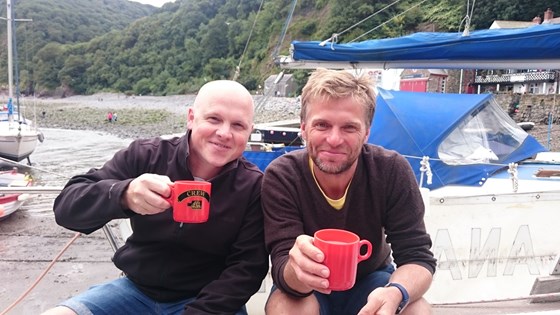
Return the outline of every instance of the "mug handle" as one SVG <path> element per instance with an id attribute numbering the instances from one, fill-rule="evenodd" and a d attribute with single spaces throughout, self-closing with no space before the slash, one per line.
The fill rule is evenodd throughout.
<path id="1" fill-rule="evenodd" d="M 175 201 L 174 202 L 175 198 L 174 188 L 174 183 L 170 183 L 172 184 L 169 184 L 170 190 L 170 196 L 168 197 L 164 197 L 162 196 L 173 208 Z"/>
<path id="2" fill-rule="evenodd" d="M 363 255 L 359 254 L 358 258 L 358 262 L 360 262 L 367 259 L 371 256 L 372 250 L 372 244 L 367 240 L 360 240 L 359 242 L 359 246 L 360 250 L 365 244 L 367 247 L 367 252 Z"/>

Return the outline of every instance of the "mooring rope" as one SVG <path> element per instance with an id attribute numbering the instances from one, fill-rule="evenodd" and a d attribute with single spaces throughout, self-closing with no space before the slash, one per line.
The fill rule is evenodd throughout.
<path id="1" fill-rule="evenodd" d="M 5 315 L 24 299 L 39 283 L 50 270 L 62 255 L 70 246 L 82 233 L 77 232 L 72 238 L 62 249 L 51 261 L 47 267 L 32 284 L 28 289 L 24 292 L 9 306 L 3 311 L 0 315 Z"/>

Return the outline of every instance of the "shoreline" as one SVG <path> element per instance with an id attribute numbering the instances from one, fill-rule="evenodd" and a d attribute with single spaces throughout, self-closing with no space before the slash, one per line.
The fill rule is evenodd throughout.
<path id="1" fill-rule="evenodd" d="M 127 97 L 123 94 L 109 93 L 99 93 L 94 95 L 84 96 L 74 96 L 62 99 L 47 98 L 43 99 L 25 100 L 23 103 L 25 116 L 32 119 L 29 113 L 35 113 L 34 118 L 39 128 L 56 128 L 76 130 L 93 130 L 106 132 L 122 138 L 130 138 L 135 139 L 182 133 L 186 131 L 186 116 L 188 107 L 194 102 L 196 95 L 168 96 L 135 96 Z M 281 98 L 273 97 L 267 98 L 261 95 L 254 95 L 255 105 L 255 123 L 259 123 L 299 118 L 300 105 L 295 98 Z M 560 151 L 560 125 L 554 123 L 549 130 L 549 126 L 536 123 L 534 128 L 527 132 L 535 138 L 546 148 L 550 145 L 550 151 Z M 108 112 L 118 112 L 118 122 L 109 123 L 106 118 Z"/>

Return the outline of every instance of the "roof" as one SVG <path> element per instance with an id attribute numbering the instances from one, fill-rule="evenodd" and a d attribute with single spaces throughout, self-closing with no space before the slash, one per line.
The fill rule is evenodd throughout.
<path id="1" fill-rule="evenodd" d="M 489 29 L 504 29 L 525 28 L 533 26 L 538 24 L 537 23 L 530 21 L 532 22 L 522 21 L 501 20 L 495 20 L 492 24 Z"/>

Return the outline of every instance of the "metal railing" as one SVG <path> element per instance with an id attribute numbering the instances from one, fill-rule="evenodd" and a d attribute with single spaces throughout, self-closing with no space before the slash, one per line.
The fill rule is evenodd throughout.
<path id="1" fill-rule="evenodd" d="M 481 75 L 475 77 L 475 83 L 481 84 L 482 83 L 509 83 L 528 82 L 532 82 L 555 81 L 555 71 L 542 71 L 540 72 L 518 73 L 507 74 L 503 74 Z"/>

